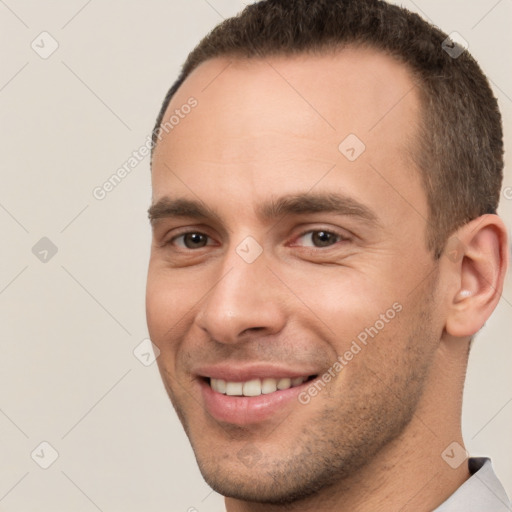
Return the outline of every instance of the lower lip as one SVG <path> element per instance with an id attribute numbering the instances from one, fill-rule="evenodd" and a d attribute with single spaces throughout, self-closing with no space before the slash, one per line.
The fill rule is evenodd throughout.
<path id="1" fill-rule="evenodd" d="M 218 421 L 242 425 L 247 425 L 262 422 L 270 419 L 276 416 L 284 414 L 288 408 L 294 404 L 299 405 L 298 395 L 310 384 L 310 380 L 299 386 L 253 397 L 231 396 L 215 392 L 207 382 L 203 380 L 200 383 L 202 395 L 207 411 Z"/>

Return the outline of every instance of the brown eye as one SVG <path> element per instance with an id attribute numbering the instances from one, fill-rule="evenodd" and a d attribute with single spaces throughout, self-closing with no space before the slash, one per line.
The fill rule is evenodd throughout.
<path id="1" fill-rule="evenodd" d="M 190 249 L 195 249 L 202 248 L 208 245 L 208 236 L 204 234 L 195 232 L 186 233 L 175 238 L 173 241 L 175 244 L 183 248 Z"/>
<path id="2" fill-rule="evenodd" d="M 329 232 L 325 231 L 314 231 L 311 236 L 311 240 L 313 244 L 317 247 L 324 247 L 329 246 L 339 241 L 339 236 Z"/>
<path id="3" fill-rule="evenodd" d="M 313 230 L 305 233 L 299 237 L 297 245 L 305 247 L 311 247 L 322 248 L 331 246 L 343 239 L 343 237 L 335 233 L 327 231 L 321 230 Z"/>

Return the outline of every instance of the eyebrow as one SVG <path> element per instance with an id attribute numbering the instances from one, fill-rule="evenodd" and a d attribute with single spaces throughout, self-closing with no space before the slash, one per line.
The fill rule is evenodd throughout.
<path id="1" fill-rule="evenodd" d="M 281 197 L 263 204 L 258 209 L 258 214 L 263 218 L 271 220 L 284 216 L 294 214 L 331 213 L 341 215 L 357 217 L 369 223 L 378 224 L 378 216 L 368 207 L 353 198 L 341 194 L 329 193 L 301 193 Z"/>
<path id="2" fill-rule="evenodd" d="M 220 222 L 220 217 L 215 211 L 208 207 L 202 202 L 198 200 L 192 200 L 184 198 L 179 198 L 173 199 L 167 196 L 165 196 L 154 204 L 148 210 L 148 216 L 152 224 L 156 221 L 163 218 L 176 218 L 185 217 L 200 220 L 214 219 Z"/>
<path id="3" fill-rule="evenodd" d="M 267 201 L 256 208 L 256 214 L 262 219 L 269 221 L 293 214 L 297 215 L 317 213 L 331 213 L 358 218 L 371 224 L 378 224 L 378 218 L 373 210 L 353 198 L 341 194 L 329 193 L 311 193 L 307 192 L 288 195 Z M 148 211 L 148 216 L 152 224 L 160 218 L 175 218 L 184 217 L 202 220 L 213 219 L 220 222 L 220 216 L 213 210 L 200 201 L 183 198 L 172 198 L 165 196 L 150 207 Z"/>

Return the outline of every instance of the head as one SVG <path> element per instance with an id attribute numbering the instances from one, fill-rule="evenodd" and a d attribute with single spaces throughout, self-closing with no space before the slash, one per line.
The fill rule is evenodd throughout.
<path id="1" fill-rule="evenodd" d="M 443 407 L 459 406 L 463 368 L 446 376 L 445 353 L 465 358 L 470 339 L 484 323 L 499 300 L 505 267 L 505 230 L 496 213 L 502 175 L 502 139 L 500 113 L 485 76 L 467 51 L 454 60 L 441 46 L 447 36 L 408 11 L 377 0 L 267 1 L 253 4 L 212 31 L 188 57 L 181 75 L 165 98 L 154 132 L 152 166 L 153 204 L 150 210 L 154 233 L 147 291 L 147 311 L 150 336 L 161 352 L 158 361 L 163 381 L 193 446 L 203 477 L 220 493 L 243 500 L 280 504 L 305 499 L 348 479 L 405 438 L 415 416 L 432 413 L 440 387 L 455 394 Z M 163 128 L 168 118 L 192 100 L 196 108 L 170 129 Z"/>

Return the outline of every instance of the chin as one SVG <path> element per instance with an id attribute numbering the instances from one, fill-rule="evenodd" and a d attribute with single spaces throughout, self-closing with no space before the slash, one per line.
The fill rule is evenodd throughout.
<path id="1" fill-rule="evenodd" d="M 200 464 L 200 469 L 204 479 L 210 487 L 222 496 L 246 502 L 270 505 L 290 505 L 305 500 L 318 493 L 326 485 L 316 486 L 311 482 L 303 484 L 278 476 L 274 476 L 255 471 L 246 471 L 243 475 L 234 471 L 204 471 Z"/>

